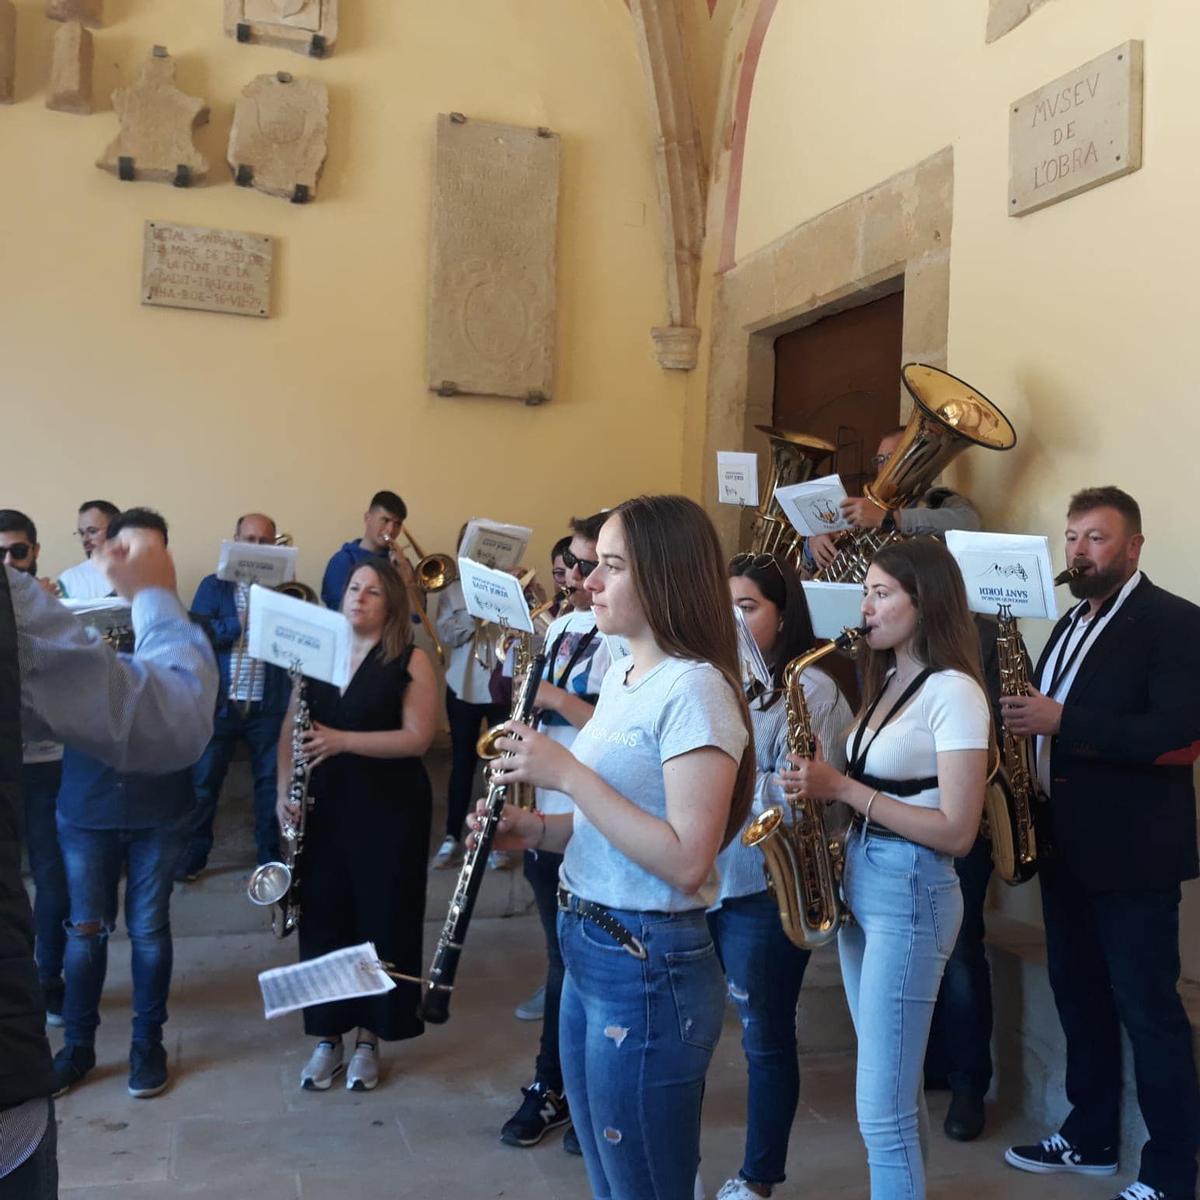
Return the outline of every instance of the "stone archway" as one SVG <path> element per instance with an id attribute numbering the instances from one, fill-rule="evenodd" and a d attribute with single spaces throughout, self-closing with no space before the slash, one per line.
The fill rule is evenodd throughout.
<path id="1" fill-rule="evenodd" d="M 764 449 L 765 442 L 753 425 L 770 423 L 773 405 L 774 339 L 783 333 L 896 290 L 901 279 L 904 287 L 903 357 L 942 366 L 946 364 L 949 305 L 950 245 L 953 205 L 953 152 L 950 147 L 799 226 L 717 277 L 713 303 L 704 462 L 704 497 L 728 550 L 739 543 L 739 510 L 715 503 L 715 456 L 717 449 Z"/>

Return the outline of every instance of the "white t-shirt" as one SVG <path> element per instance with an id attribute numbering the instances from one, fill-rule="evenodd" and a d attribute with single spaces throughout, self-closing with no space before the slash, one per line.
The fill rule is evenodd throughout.
<path id="1" fill-rule="evenodd" d="M 618 663 L 606 673 L 593 719 L 577 734 L 572 749 L 576 758 L 637 807 L 662 820 L 667 816 L 663 763 L 696 749 L 714 746 L 739 763 L 748 739 L 738 696 L 724 676 L 709 663 L 666 657 L 632 685 L 625 683 L 632 661 Z M 697 893 L 685 894 L 629 858 L 595 828 L 582 810 L 577 808 L 560 875 L 564 886 L 575 895 L 612 908 L 646 912 L 680 912 L 709 907 L 718 895 L 715 867 Z"/>
<path id="2" fill-rule="evenodd" d="M 573 609 L 556 619 L 546 631 L 544 649 L 548 657 L 544 678 L 575 696 L 595 700 L 611 663 L 608 644 L 596 629 L 595 615 L 591 610 L 577 611 Z M 539 729 L 553 740 L 570 748 L 580 731 L 564 717 L 549 711 L 543 715 Z M 573 801 L 567 794 L 540 787 L 537 791 L 537 808 L 547 814 L 569 813 L 574 810 Z"/>
<path id="3" fill-rule="evenodd" d="M 99 599 L 113 594 L 113 589 L 107 578 L 94 564 L 92 559 L 88 558 L 62 572 L 58 578 L 58 582 L 63 591 L 64 597 L 72 600 Z"/>
<path id="4" fill-rule="evenodd" d="M 911 780 L 937 776 L 937 753 L 950 751 L 988 749 L 992 717 L 986 694 L 974 680 L 962 672 L 947 670 L 934 673 L 928 678 L 915 698 L 876 735 L 870 728 L 864 731 L 862 745 L 869 747 L 863 767 L 865 773 L 880 779 Z M 910 796 L 894 798 L 917 807 L 938 808 L 940 795 L 936 786 Z M 852 756 L 856 721 L 846 739 L 847 760 Z M 875 711 L 879 719 L 886 715 L 890 700 Z"/>

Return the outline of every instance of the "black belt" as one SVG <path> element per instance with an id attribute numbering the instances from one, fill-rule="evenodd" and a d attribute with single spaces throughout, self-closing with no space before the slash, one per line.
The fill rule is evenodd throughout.
<path id="1" fill-rule="evenodd" d="M 866 836 L 905 842 L 912 840 L 874 821 L 866 822 L 861 814 L 856 814 L 852 822 L 853 828 L 860 832 L 865 832 Z"/>
<path id="2" fill-rule="evenodd" d="M 559 884 L 557 891 L 557 906 L 560 912 L 573 912 L 582 919 L 593 922 L 611 937 L 624 949 L 634 957 L 643 961 L 649 956 L 642 942 L 620 923 L 607 908 L 574 895 Z"/>

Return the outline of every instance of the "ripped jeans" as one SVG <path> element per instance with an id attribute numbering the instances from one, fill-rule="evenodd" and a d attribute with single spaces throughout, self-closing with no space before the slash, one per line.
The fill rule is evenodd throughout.
<path id="1" fill-rule="evenodd" d="M 844 926 L 839 935 L 839 954 L 847 998 L 858 1039 L 856 1095 L 859 1127 L 867 1149 L 872 1200 L 925 1200 L 925 1155 L 928 1142 L 928 1121 L 923 1098 L 923 1063 L 935 1004 L 945 965 L 956 941 L 963 914 L 962 897 L 953 857 L 914 843 L 855 831 L 848 839 L 843 890 L 855 922 Z"/>
<path id="2" fill-rule="evenodd" d="M 173 964 L 173 950 L 169 919 L 169 904 L 175 868 L 187 842 L 189 817 L 162 826 L 142 829 L 85 829 L 58 814 L 58 829 L 70 894 L 70 916 L 64 966 L 66 993 L 63 1013 L 66 1044 L 92 1046 L 100 1020 L 99 1007 L 106 975 L 108 937 L 116 923 L 119 880 L 125 868 L 125 918 L 130 940 L 133 1003 L 132 1040 L 161 1041 Z"/>
<path id="3" fill-rule="evenodd" d="M 724 981 L 702 909 L 675 914 L 613 910 L 610 914 L 643 943 L 649 956 L 639 961 L 595 924 L 572 912 L 559 912 L 558 933 L 566 971 L 560 1007 L 560 1045 L 564 1082 L 595 1200 L 691 1200 L 699 1158 L 700 1113 L 704 1078 L 721 1030 L 725 997 Z"/>
<path id="4" fill-rule="evenodd" d="M 796 1030 L 798 997 L 811 953 L 794 945 L 784 933 L 778 906 L 767 890 L 726 900 L 707 916 L 728 983 L 728 994 L 737 1007 L 742 1024 L 742 1044 L 748 1067 L 747 1121 L 744 1157 L 739 1177 L 750 1182 L 771 1185 L 784 1182 L 789 1136 L 798 1105 L 800 1085 Z"/>

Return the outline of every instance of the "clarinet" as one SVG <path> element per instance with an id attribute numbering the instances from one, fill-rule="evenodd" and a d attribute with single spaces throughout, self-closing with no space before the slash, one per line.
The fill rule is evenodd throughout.
<path id="1" fill-rule="evenodd" d="M 420 1015 L 427 1023 L 441 1024 L 448 1020 L 451 995 L 463 946 L 503 808 L 508 799 L 508 784 L 492 782 L 487 792 L 486 805 L 473 846 L 466 854 L 426 979 L 419 1009 Z M 540 653 L 534 657 L 514 703 L 511 718 L 527 725 L 530 721 L 538 686 L 544 673 L 545 655 Z M 512 752 L 505 752 L 500 758 L 512 757 Z"/>

